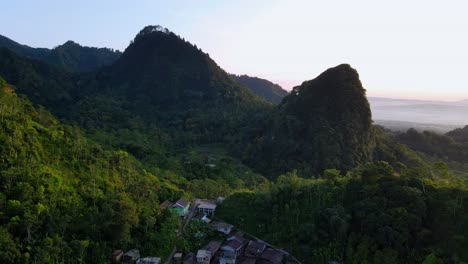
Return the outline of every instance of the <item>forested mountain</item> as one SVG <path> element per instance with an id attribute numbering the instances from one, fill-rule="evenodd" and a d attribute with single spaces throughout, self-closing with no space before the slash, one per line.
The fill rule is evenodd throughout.
<path id="1" fill-rule="evenodd" d="M 457 141 L 462 142 L 468 142 L 468 125 L 462 128 L 455 129 L 445 134 Z"/>
<path id="2" fill-rule="evenodd" d="M 343 64 L 327 70 L 316 78 L 294 88 L 291 92 L 272 113 L 262 132 L 249 146 L 246 153 L 246 161 L 253 167 L 270 175 L 275 175 L 296 169 L 303 175 L 313 175 L 319 173 L 328 168 L 335 168 L 343 171 L 348 170 L 361 163 L 372 160 L 372 153 L 374 145 L 371 114 L 368 102 L 357 72 L 348 65 Z"/>
<path id="3" fill-rule="evenodd" d="M 60 67 L 68 71 L 75 72 L 86 72 L 95 70 L 103 66 L 112 64 L 121 54 L 119 51 L 115 51 L 107 48 L 99 48 L 82 46 L 72 41 L 69 41 L 52 49 L 40 48 L 34 48 L 24 45 L 22 45 L 6 37 L 0 35 L 0 47 L 4 47 L 12 50 L 19 54 L 35 59 L 38 59 Z"/>
<path id="4" fill-rule="evenodd" d="M 279 85 L 271 82 L 267 80 L 256 77 L 252 77 L 247 75 L 236 75 L 232 74 L 231 76 L 237 80 L 237 81 L 245 86 L 258 96 L 272 103 L 280 103 L 283 98 L 289 93 Z"/>
<path id="5" fill-rule="evenodd" d="M 175 237 L 181 223 L 158 206 L 164 199 L 228 197 L 216 216 L 293 253 L 304 263 L 327 263 L 334 261 L 349 263 L 467 263 L 468 201 L 466 189 L 468 163 L 465 127 L 442 135 L 411 130 L 404 133 L 395 133 L 373 125 L 370 106 L 356 70 L 345 64 L 327 70 L 316 78 L 296 87 L 276 105 L 266 101 L 272 98 L 251 87 L 262 87 L 278 98 L 275 86 L 260 79 L 230 76 L 203 51 L 174 33 L 159 26 L 149 26 L 142 29 L 123 53 L 91 60 L 86 49 L 70 42 L 51 50 L 33 49 L 2 38 L 0 42 L 0 74 L 8 82 L 0 81 L 0 263 L 104 263 L 114 248 L 139 248 L 143 253 L 166 257 L 174 245 L 191 248 L 182 237 Z M 50 60 L 53 51 L 62 55 Z"/>
<path id="6" fill-rule="evenodd" d="M 176 219 L 160 210 L 159 203 L 165 199 L 173 199 L 184 193 L 166 179 L 156 176 L 152 173 L 143 169 L 140 163 L 123 151 L 115 150 L 107 150 L 87 139 L 79 128 L 61 124 L 48 112 L 42 108 L 36 109 L 27 100 L 17 96 L 13 86 L 7 84 L 0 78 L 0 186 L 0 263 L 103 263 L 107 261 L 107 255 L 116 247 L 131 245 L 145 250 L 147 254 L 167 255 L 175 239 Z"/>

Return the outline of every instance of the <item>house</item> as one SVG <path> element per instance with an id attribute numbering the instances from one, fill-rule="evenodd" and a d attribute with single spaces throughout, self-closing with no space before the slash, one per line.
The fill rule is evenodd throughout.
<path id="1" fill-rule="evenodd" d="M 266 244 L 262 242 L 256 241 L 249 241 L 248 245 L 246 247 L 245 252 L 245 256 L 253 258 L 256 258 L 261 255 L 264 251 L 266 247 Z"/>
<path id="2" fill-rule="evenodd" d="M 219 241 L 210 241 L 203 249 L 210 251 L 212 254 L 213 255 L 218 251 L 221 245 L 221 242 Z"/>
<path id="3" fill-rule="evenodd" d="M 185 198 L 180 198 L 180 199 L 170 206 L 169 210 L 174 213 L 180 216 L 182 216 L 186 215 L 190 206 L 190 202 L 184 199 Z"/>
<path id="4" fill-rule="evenodd" d="M 177 253 L 175 253 L 173 257 L 173 261 L 176 263 L 182 263 L 182 258 L 183 254 L 179 252 Z"/>
<path id="5" fill-rule="evenodd" d="M 261 254 L 260 259 L 260 263 L 265 264 L 279 264 L 283 263 L 284 257 L 284 253 L 278 250 L 268 248 Z"/>
<path id="6" fill-rule="evenodd" d="M 218 231 L 227 235 L 232 232 L 233 225 L 222 222 L 216 221 L 212 221 L 210 224 L 214 229 Z"/>
<path id="7" fill-rule="evenodd" d="M 164 202 L 160 204 L 160 208 L 163 209 L 169 208 L 172 204 L 173 203 L 168 200 L 167 200 L 165 201 Z"/>
<path id="8" fill-rule="evenodd" d="M 243 233 L 239 231 L 232 235 L 227 238 L 227 241 L 236 240 L 243 243 L 248 241 L 244 238 L 244 234 Z"/>
<path id="9" fill-rule="evenodd" d="M 124 251 L 122 250 L 118 250 L 114 251 L 111 257 L 111 262 L 114 263 L 120 263 L 122 260 L 124 253 Z"/>
<path id="10" fill-rule="evenodd" d="M 161 259 L 158 257 L 144 257 L 146 258 L 141 258 L 137 260 L 136 264 L 159 264 L 161 263 Z"/>
<path id="11" fill-rule="evenodd" d="M 228 237 L 226 242 L 221 246 L 221 250 L 224 252 L 232 252 L 236 254 L 237 256 L 241 254 L 246 244 L 247 240 L 244 238 L 242 233 L 239 232 L 234 235 L 230 237 Z"/>
<path id="12" fill-rule="evenodd" d="M 222 264 L 235 264 L 237 259 L 238 254 L 236 252 L 224 251 L 223 251 L 220 256 L 219 263 Z"/>
<path id="13" fill-rule="evenodd" d="M 211 259 L 212 255 L 210 251 L 201 249 L 197 251 L 196 259 L 198 264 L 210 264 Z"/>
<path id="14" fill-rule="evenodd" d="M 140 255 L 139 250 L 135 249 L 133 249 L 127 252 L 123 255 L 122 260 L 125 263 L 135 263 L 140 257 Z"/>
<path id="15" fill-rule="evenodd" d="M 208 200 L 198 199 L 194 202 L 197 206 L 197 211 L 204 214 L 208 215 L 213 216 L 217 206 L 215 202 Z"/>
<path id="16" fill-rule="evenodd" d="M 218 250 L 220 248 L 221 242 L 217 241 L 210 241 L 206 246 L 199 250 L 198 250 L 196 258 L 197 259 L 197 263 L 204 264 L 208 264 L 210 263 L 212 258 Z"/>
<path id="17" fill-rule="evenodd" d="M 191 252 L 186 254 L 183 260 L 183 264 L 195 264 L 197 263 L 196 256 L 192 253 Z"/>

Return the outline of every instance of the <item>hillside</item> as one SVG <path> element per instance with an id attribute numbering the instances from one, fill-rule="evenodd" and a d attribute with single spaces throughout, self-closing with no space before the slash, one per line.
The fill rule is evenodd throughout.
<path id="1" fill-rule="evenodd" d="M 269 175 L 276 175 L 293 170 L 298 170 L 301 175 L 316 175 L 329 168 L 335 168 L 344 171 L 372 159 L 373 139 L 371 114 L 368 102 L 357 72 L 348 65 L 341 65 L 327 70 L 316 78 L 294 88 L 275 109 L 260 135 L 249 146 L 245 155 L 248 164 Z"/>
<path id="2" fill-rule="evenodd" d="M 143 169 L 140 163 L 123 151 L 107 150 L 87 139 L 79 128 L 61 124 L 47 110 L 34 108 L 27 100 L 17 96 L 14 87 L 5 83 L 0 77 L 0 158 L 2 162 L 0 166 L 0 236 L 1 247 L 0 263 L 56 263 L 80 261 L 84 263 L 107 261 L 108 254 L 116 247 L 129 246 L 137 246 L 149 254 L 168 255 L 175 238 L 174 230 L 178 227 L 176 219 L 160 211 L 158 204 L 165 199 L 172 199 L 184 193 L 167 180 Z"/>
<path id="3" fill-rule="evenodd" d="M 30 54 L 40 51 L 0 38 L 8 48 L 0 48 L 0 74 L 6 81 L 0 80 L 0 243 L 0 263 L 107 263 L 109 255 L 116 249 L 138 248 L 143 255 L 167 257 L 175 245 L 182 253 L 194 252 L 221 235 L 194 216 L 183 235 L 184 221 L 161 209 L 160 202 L 167 200 L 226 197 L 224 204 L 218 206 L 217 217 L 274 245 L 287 250 L 304 263 L 457 263 L 467 263 L 468 196 L 466 189 L 468 162 L 465 129 L 458 129 L 443 135 L 430 132 L 393 132 L 373 124 L 371 109 L 357 71 L 347 64 L 338 65 L 295 88 L 278 103 L 268 102 L 268 96 L 253 91 L 252 86 L 261 86 L 270 92 L 278 88 L 264 80 L 241 76 L 250 86 L 237 81 L 199 48 L 167 29 L 157 26 L 147 26 L 138 33 L 124 52 L 107 65 L 88 71 L 68 69 L 88 60 L 78 44 L 68 42 L 62 46 L 64 54 L 76 49 L 75 54 L 62 63 L 60 57 L 54 62 Z"/>
<path id="4" fill-rule="evenodd" d="M 99 48 L 82 46 L 72 41 L 69 41 L 52 49 L 40 48 L 34 48 L 20 44 L 6 37 L 0 35 L 0 47 L 8 48 L 21 55 L 40 60 L 57 66 L 72 72 L 87 72 L 92 71 L 104 66 L 112 64 L 121 54 L 119 51 L 115 51 L 107 48 Z"/>
<path id="5" fill-rule="evenodd" d="M 247 75 L 236 75 L 232 74 L 231 76 L 237 81 L 245 86 L 250 89 L 253 93 L 269 102 L 277 104 L 281 102 L 281 100 L 289 93 L 282 88 L 282 87 L 267 80 L 256 77 L 252 77 Z"/>

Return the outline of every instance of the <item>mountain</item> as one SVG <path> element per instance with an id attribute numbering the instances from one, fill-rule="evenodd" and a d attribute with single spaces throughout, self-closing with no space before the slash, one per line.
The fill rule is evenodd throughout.
<path id="1" fill-rule="evenodd" d="M 106 263 L 110 252 L 117 248 L 129 245 L 137 247 L 145 254 L 168 255 L 176 238 L 177 219 L 162 210 L 158 205 L 165 199 L 171 199 L 184 193 L 167 179 L 156 176 L 126 152 L 119 150 L 107 150 L 87 138 L 81 129 L 62 124 L 46 110 L 35 108 L 28 100 L 17 95 L 14 87 L 0 78 L 0 168 L 0 263 L 62 263 L 67 262 Z"/>
<path id="2" fill-rule="evenodd" d="M 229 143 L 241 149 L 239 142 L 250 135 L 271 105 L 234 80 L 207 55 L 198 48 L 168 30 L 158 26 L 148 26 L 139 33 L 121 56 L 111 65 L 86 73 L 71 73 L 55 65 L 51 65 L 43 61 L 24 57 L 4 48 L 0 51 L 0 72 L 6 80 L 16 85 L 19 93 L 25 94 L 36 104 L 44 106 L 67 123 L 79 125 L 88 130 L 95 139 L 103 144 L 122 148 L 143 159 L 163 161 L 167 155 L 159 153 L 163 149 L 172 149 L 197 144 Z"/>
<path id="3" fill-rule="evenodd" d="M 66 113 L 69 106 L 74 102 L 72 94 L 76 91 L 75 86 L 71 80 L 73 76 L 66 71 L 56 66 L 47 63 L 43 61 L 22 56 L 7 48 L 0 48 L 0 75 L 4 77 L 9 83 L 13 83 L 17 88 L 17 92 L 21 94 L 27 95 L 30 100 L 36 104 L 46 106 L 55 113 Z"/>
<path id="4" fill-rule="evenodd" d="M 108 65 L 83 72 L 70 71 L 62 64 L 23 54 L 36 51 L 7 42 L 23 52 L 0 47 L 0 73 L 11 85 L 0 79 L 0 263 L 105 263 L 115 249 L 140 249 L 142 256 L 158 256 L 165 260 L 174 247 L 185 255 L 198 250 L 212 240 L 226 240 L 202 221 L 185 221 L 160 208 L 160 202 L 166 200 L 227 197 L 217 209 L 216 215 L 239 229 L 289 251 L 304 263 L 466 263 L 468 259 L 466 232 L 468 225 L 466 180 L 468 171 L 466 142 L 461 142 L 464 130 L 442 135 L 412 130 L 405 133 L 393 132 L 372 124 L 371 110 L 356 70 L 345 64 L 327 70 L 316 78 L 296 87 L 276 105 L 265 101 L 224 71 L 204 52 L 167 29 L 157 26 L 148 26 L 139 33 L 122 55 Z M 76 61 L 81 61 L 85 55 L 77 52 Z"/>
<path id="5" fill-rule="evenodd" d="M 75 72 L 87 72 L 95 70 L 103 66 L 111 64 L 122 54 L 118 51 L 106 48 L 99 48 L 82 46 L 72 41 L 69 41 L 52 49 L 40 48 L 34 48 L 20 44 L 6 37 L 0 35 L 0 47 L 2 47 L 10 49 L 21 55 L 29 57 L 34 59 L 38 59 L 60 67 L 68 71 Z"/>
<path id="6" fill-rule="evenodd" d="M 270 102 L 275 104 L 280 103 L 283 98 L 289 93 L 279 85 L 271 82 L 267 80 L 256 77 L 252 77 L 247 75 L 236 75 L 232 74 L 231 76 L 239 82 L 248 88 L 254 93 L 260 97 Z"/>
<path id="7" fill-rule="evenodd" d="M 277 175 L 295 169 L 306 175 L 316 175 L 326 169 L 333 168 L 347 170 L 361 163 L 371 160 L 373 145 L 372 121 L 370 108 L 357 72 L 348 65 L 344 64 L 327 70 L 316 78 L 294 88 L 290 94 L 279 104 L 265 126 L 263 131 L 246 150 L 246 160 L 252 166 L 270 175 Z"/>
<path id="8" fill-rule="evenodd" d="M 146 124 L 156 125 L 161 128 L 170 130 L 170 134 L 188 142 L 216 142 L 225 141 L 228 137 L 232 137 L 236 130 L 248 123 L 245 118 L 252 118 L 259 112 L 269 107 L 268 103 L 256 96 L 248 89 L 236 82 L 207 55 L 194 45 L 184 40 L 172 32 L 159 26 L 149 26 L 141 30 L 117 61 L 111 65 L 102 69 L 92 76 L 79 84 L 79 90 L 82 97 L 76 107 L 75 113 L 79 113 L 80 123 L 86 126 L 97 126 L 101 127 L 107 123 L 102 119 L 104 114 L 115 115 L 115 107 L 127 113 L 119 118 L 121 122 L 137 118 Z"/>

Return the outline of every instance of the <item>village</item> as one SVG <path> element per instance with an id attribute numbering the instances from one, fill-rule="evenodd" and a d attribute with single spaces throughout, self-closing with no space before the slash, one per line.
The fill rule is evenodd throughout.
<path id="1" fill-rule="evenodd" d="M 117 250 L 111 255 L 111 263 L 138 264 L 218 264 L 286 264 L 301 263 L 285 251 L 277 248 L 251 235 L 245 233 L 231 225 L 215 217 L 216 207 L 223 202 L 224 198 L 220 197 L 215 200 L 200 199 L 196 199 L 192 202 L 185 199 L 181 198 L 174 202 L 166 200 L 159 206 L 164 210 L 168 210 L 181 218 L 182 222 L 181 228 L 178 232 L 178 236 L 181 236 L 191 221 L 197 221 L 206 225 L 220 234 L 219 239 L 209 241 L 195 252 L 178 252 L 176 246 L 170 255 L 164 263 L 160 257 L 151 256 L 141 257 L 138 249 L 133 249 L 125 252 L 122 250 Z"/>

